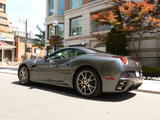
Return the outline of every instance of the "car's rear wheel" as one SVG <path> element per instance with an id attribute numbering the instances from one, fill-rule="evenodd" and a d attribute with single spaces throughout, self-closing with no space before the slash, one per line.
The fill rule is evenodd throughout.
<path id="1" fill-rule="evenodd" d="M 23 85 L 25 85 L 29 83 L 30 82 L 29 77 L 29 71 L 27 67 L 26 66 L 22 66 L 22 68 L 21 66 L 18 72 L 19 83 Z"/>
<path id="2" fill-rule="evenodd" d="M 80 69 L 76 74 L 74 78 L 74 87 L 79 94 L 84 97 L 94 97 L 98 96 L 101 92 L 101 80 L 98 74 L 94 69 L 87 67 Z"/>

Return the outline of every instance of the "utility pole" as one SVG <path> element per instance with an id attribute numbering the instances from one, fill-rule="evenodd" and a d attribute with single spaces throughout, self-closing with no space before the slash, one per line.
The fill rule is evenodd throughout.
<path id="1" fill-rule="evenodd" d="M 25 25 L 25 49 L 24 60 L 28 59 L 27 58 L 27 53 L 26 55 L 27 51 L 27 46 L 28 34 L 27 32 L 28 22 L 26 18 Z"/>

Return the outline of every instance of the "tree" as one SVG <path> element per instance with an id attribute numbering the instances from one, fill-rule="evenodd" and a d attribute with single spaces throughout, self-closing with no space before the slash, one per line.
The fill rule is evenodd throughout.
<path id="1" fill-rule="evenodd" d="M 53 46 L 55 51 L 57 50 L 57 47 L 63 47 L 63 38 L 61 36 L 57 35 L 52 35 L 50 39 L 49 38 L 49 42 L 50 46 Z"/>
<path id="2" fill-rule="evenodd" d="M 45 48 L 45 31 L 43 31 L 37 24 L 37 29 L 39 30 L 39 34 L 34 35 L 38 38 L 35 39 L 35 46 L 40 47 L 38 48 L 43 49 L 44 46 Z"/>
<path id="3" fill-rule="evenodd" d="M 116 30 L 118 32 L 123 32 L 127 35 L 130 35 L 137 34 L 138 37 L 136 38 L 138 41 L 138 46 L 136 52 L 136 54 L 138 57 L 141 46 L 141 41 L 145 33 L 157 28 L 160 27 L 160 20 L 159 18 L 160 12 L 158 7 L 152 3 L 149 3 L 151 2 L 145 0 L 140 2 L 127 1 L 121 0 L 112 0 L 113 5 L 113 9 L 100 12 L 96 13 L 91 16 L 92 20 L 97 22 L 101 24 L 109 24 L 114 26 L 112 29 Z M 111 31 L 110 34 L 112 31 L 111 29 Z M 117 39 L 118 41 L 118 38 Z"/>

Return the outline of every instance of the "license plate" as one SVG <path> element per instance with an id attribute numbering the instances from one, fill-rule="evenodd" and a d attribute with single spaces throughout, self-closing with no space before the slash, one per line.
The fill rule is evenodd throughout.
<path id="1" fill-rule="evenodd" d="M 135 72 L 136 76 L 136 77 L 140 77 L 140 73 L 137 71 Z"/>

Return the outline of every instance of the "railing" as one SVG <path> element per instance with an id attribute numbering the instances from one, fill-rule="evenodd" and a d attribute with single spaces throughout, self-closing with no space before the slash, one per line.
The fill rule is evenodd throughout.
<path id="1" fill-rule="evenodd" d="M 160 67 L 160 57 L 140 57 L 140 59 L 142 66 L 151 67 Z"/>

